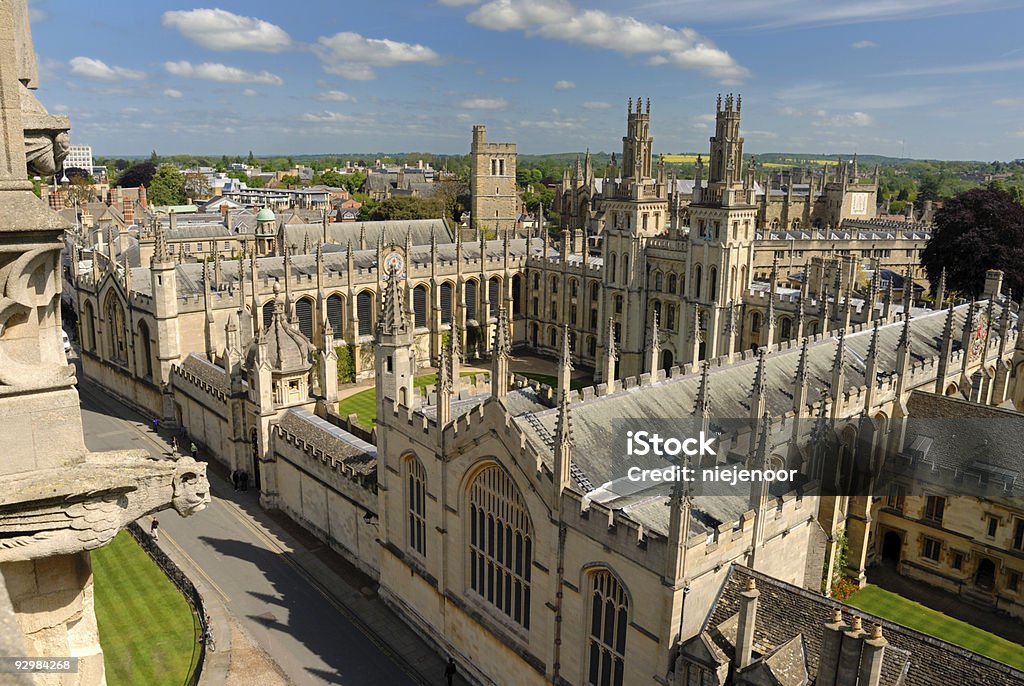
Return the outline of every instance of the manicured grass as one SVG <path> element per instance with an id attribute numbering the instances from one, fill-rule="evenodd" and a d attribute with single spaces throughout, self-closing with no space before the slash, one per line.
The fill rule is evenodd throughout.
<path id="1" fill-rule="evenodd" d="M 556 376 L 547 374 L 532 372 L 513 372 L 519 375 L 547 385 L 556 390 L 558 385 L 558 380 Z M 591 385 L 582 379 L 573 379 L 570 384 L 572 389 L 579 389 Z"/>
<path id="2" fill-rule="evenodd" d="M 853 606 L 907 627 L 963 647 L 1017 668 L 1024 669 L 1024 648 L 1020 645 L 986 632 L 966 623 L 877 587 L 869 585 L 853 595 L 848 602 Z"/>
<path id="3" fill-rule="evenodd" d="M 104 654 L 107 683 L 111 686 L 146 684 L 150 686 L 179 686 L 187 681 L 198 655 L 198 624 L 187 601 L 156 564 L 126 531 L 121 531 L 110 544 L 93 552 L 91 556 L 95 581 L 95 607 L 101 644 Z"/>
<path id="4" fill-rule="evenodd" d="M 358 422 L 364 426 L 371 427 L 375 424 L 376 414 L 376 388 L 370 388 L 343 399 L 339 402 L 339 414 L 343 417 L 356 413 Z M 426 374 L 414 378 L 414 388 L 422 388 L 436 384 L 436 374 Z M 460 377 L 474 377 L 482 373 L 472 371 L 460 372 Z"/>

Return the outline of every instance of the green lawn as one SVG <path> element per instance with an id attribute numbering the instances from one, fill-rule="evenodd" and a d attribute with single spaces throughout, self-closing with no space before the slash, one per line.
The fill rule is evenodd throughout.
<path id="1" fill-rule="evenodd" d="M 146 684 L 150 686 L 179 686 L 187 681 L 198 655 L 199 626 L 187 601 L 156 564 L 126 531 L 121 531 L 110 544 L 93 552 L 91 556 L 95 580 L 95 607 L 101 644 L 104 654 L 107 683 L 111 686 Z"/>
<path id="2" fill-rule="evenodd" d="M 339 413 L 343 418 L 351 414 L 356 414 L 359 423 L 367 427 L 371 427 L 375 424 L 376 414 L 376 388 L 370 388 L 343 399 L 339 402 Z M 426 387 L 436 383 L 436 374 L 426 374 L 414 378 L 414 385 L 417 389 Z M 481 374 L 480 372 L 466 371 L 460 373 L 460 377 L 474 377 Z"/>
<path id="3" fill-rule="evenodd" d="M 558 383 L 557 376 L 547 374 L 532 372 L 512 372 L 532 380 L 545 384 L 554 389 L 557 389 Z M 575 390 L 591 385 L 591 384 L 582 379 L 573 379 L 571 382 L 571 388 Z"/>
<path id="4" fill-rule="evenodd" d="M 875 586 L 869 585 L 853 595 L 848 602 L 853 606 L 907 627 L 963 647 L 1017 668 L 1024 669 L 1024 649 L 1020 645 L 981 630 L 975 627 Z"/>

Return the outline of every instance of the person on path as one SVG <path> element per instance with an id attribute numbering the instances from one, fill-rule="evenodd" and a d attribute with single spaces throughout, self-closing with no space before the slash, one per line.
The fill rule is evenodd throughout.
<path id="1" fill-rule="evenodd" d="M 233 485 L 233 488 L 236 492 L 239 488 L 239 481 L 240 483 L 239 470 L 233 469 L 230 475 L 230 478 Z"/>
<path id="2" fill-rule="evenodd" d="M 152 425 L 154 433 L 158 433 L 158 430 L 159 422 L 158 418 L 154 417 L 152 420 Z"/>
<path id="3" fill-rule="evenodd" d="M 194 459 L 196 459 L 198 452 L 197 445 L 193 442 L 192 441 L 190 445 L 190 449 L 191 457 Z"/>
<path id="4" fill-rule="evenodd" d="M 172 455 L 176 453 L 177 451 L 177 441 L 176 437 L 172 436 L 170 440 L 170 446 Z"/>
<path id="5" fill-rule="evenodd" d="M 152 521 L 150 530 L 152 539 L 155 541 L 159 541 L 159 522 L 155 517 Z"/>
<path id="6" fill-rule="evenodd" d="M 457 666 L 453 657 L 449 657 L 444 674 L 446 680 L 447 686 L 452 686 L 454 677 L 457 672 Z"/>

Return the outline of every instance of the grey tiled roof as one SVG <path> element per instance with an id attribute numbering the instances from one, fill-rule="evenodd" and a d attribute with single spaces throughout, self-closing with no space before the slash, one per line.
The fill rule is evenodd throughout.
<path id="1" fill-rule="evenodd" d="M 375 247 L 382 235 L 387 243 L 405 244 L 407 234 L 411 234 L 412 245 L 430 245 L 432 231 L 438 244 L 450 243 L 455 239 L 452 231 L 444 219 L 409 220 L 353 222 L 330 222 L 327 227 L 328 243 L 332 243 L 345 247 L 350 241 L 358 248 L 361 234 L 365 233 L 367 247 Z M 303 246 L 308 235 L 310 243 L 315 244 L 323 238 L 323 227 L 319 221 L 312 223 L 283 225 L 284 239 L 287 245 Z"/>
<path id="2" fill-rule="evenodd" d="M 749 577 L 755 579 L 759 594 L 754 636 L 755 651 L 763 654 L 788 642 L 798 633 L 802 635 L 806 646 L 809 671 L 813 680 L 818 670 L 824 626 L 833 607 L 843 607 L 836 601 L 738 565 L 733 565 L 706 620 L 705 627 L 714 637 L 716 627 L 727 624 L 740 610 L 740 593 L 746 590 Z M 1010 686 L 1024 684 L 1024 672 L 943 641 L 858 610 L 845 609 L 861 617 L 866 631 L 874 624 L 882 624 L 884 638 L 890 643 L 884 652 L 881 686 Z M 729 655 L 734 655 L 734 630 L 731 639 L 714 641 Z"/>
<path id="3" fill-rule="evenodd" d="M 377 466 L 377 452 L 376 447 L 333 425 L 303 408 L 292 408 L 285 412 L 279 423 L 282 429 L 302 440 L 315 449 L 340 462 L 349 470 L 360 476 L 372 476 L 376 474 Z"/>
<path id="4" fill-rule="evenodd" d="M 230 386 L 226 378 L 224 369 L 213 364 L 199 354 L 189 353 L 179 366 L 184 370 L 215 389 L 225 394 L 230 392 Z"/>

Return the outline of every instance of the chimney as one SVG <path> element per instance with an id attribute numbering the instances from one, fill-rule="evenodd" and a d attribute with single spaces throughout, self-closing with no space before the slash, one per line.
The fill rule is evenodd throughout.
<path id="1" fill-rule="evenodd" d="M 747 589 L 741 595 L 736 644 L 736 650 L 737 670 L 745 669 L 752 661 L 753 644 L 757 605 L 757 600 L 759 595 L 754 578 L 750 576 L 747 583 Z"/>
<path id="2" fill-rule="evenodd" d="M 126 198 L 122 198 L 122 213 L 126 225 L 130 225 L 134 223 L 134 206 L 132 201 Z"/>
<path id="3" fill-rule="evenodd" d="M 879 686 L 885 649 L 888 643 L 882 634 L 882 628 L 880 624 L 874 624 L 870 637 L 864 640 L 860 668 L 858 686 Z"/>
<path id="4" fill-rule="evenodd" d="M 142 207 L 147 208 L 148 206 L 146 190 L 145 186 L 141 185 L 138 188 L 138 198 L 139 202 Z"/>
<path id="5" fill-rule="evenodd" d="M 226 205 L 222 205 L 222 210 L 225 220 L 225 224 L 227 229 L 229 233 L 233 234 L 235 233 L 234 226 L 234 215 Z"/>
<path id="6" fill-rule="evenodd" d="M 862 619 L 855 615 L 851 620 L 850 630 L 843 633 L 836 680 L 836 686 L 846 686 L 856 684 L 861 660 L 861 655 L 865 634 L 862 628 Z"/>
<path id="7" fill-rule="evenodd" d="M 1001 295 L 1001 289 L 1004 273 L 1000 270 L 986 270 L 985 290 L 984 294 L 986 298 L 993 299 L 998 299 Z"/>
<path id="8" fill-rule="evenodd" d="M 176 214 L 172 209 L 169 213 L 168 222 L 169 220 L 169 231 L 172 237 L 176 236 Z"/>
<path id="9" fill-rule="evenodd" d="M 837 686 L 837 675 L 840 651 L 843 634 L 847 628 L 842 617 L 842 611 L 838 608 L 833 608 L 830 621 L 825 624 L 822 640 L 816 686 Z"/>

